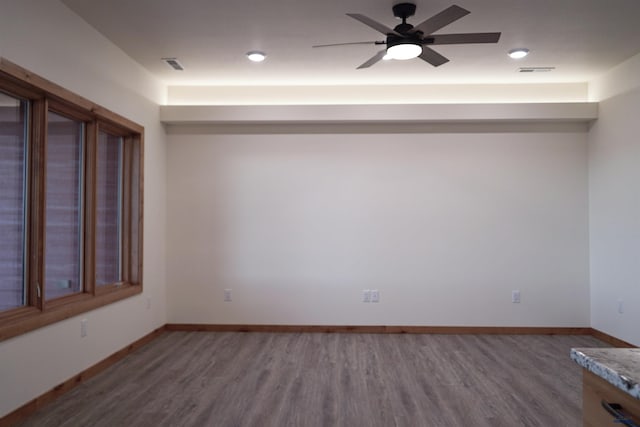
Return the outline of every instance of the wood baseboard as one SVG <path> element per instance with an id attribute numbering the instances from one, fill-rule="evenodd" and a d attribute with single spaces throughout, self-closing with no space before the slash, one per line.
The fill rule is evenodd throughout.
<path id="1" fill-rule="evenodd" d="M 73 388 L 106 369 L 129 354 L 157 338 L 165 331 L 198 331 L 221 332 L 259 332 L 282 333 L 362 333 L 395 334 L 492 334 L 515 335 L 590 335 L 616 347 L 628 348 L 636 346 L 595 329 L 587 327 L 490 327 L 482 326 L 478 327 L 458 326 L 373 326 L 364 325 L 356 326 L 334 325 L 268 325 L 214 324 L 166 324 L 64 382 L 5 416 L 0 419 L 0 427 L 10 427 L 20 422 L 40 408 Z"/>
<path id="2" fill-rule="evenodd" d="M 371 333 L 404 334 L 495 334 L 528 335 L 532 334 L 549 335 L 591 335 L 592 328 L 580 327 L 488 327 L 482 326 L 478 327 L 458 326 L 393 326 L 371 325 L 348 326 L 334 325 L 279 325 L 235 324 L 166 324 L 166 331 L 198 331 L 221 332 L 259 332 L 282 333 Z"/>
<path id="3" fill-rule="evenodd" d="M 620 339 L 593 328 L 591 328 L 590 335 L 615 347 L 622 348 L 636 348 L 636 346 Z"/>
<path id="4" fill-rule="evenodd" d="M 142 347 L 155 339 L 165 331 L 165 326 L 162 326 L 120 350 L 112 354 L 106 358 L 53 388 L 0 419 L 0 427 L 10 427 L 20 422 L 40 408 L 101 372 L 125 357 L 134 351 Z"/>

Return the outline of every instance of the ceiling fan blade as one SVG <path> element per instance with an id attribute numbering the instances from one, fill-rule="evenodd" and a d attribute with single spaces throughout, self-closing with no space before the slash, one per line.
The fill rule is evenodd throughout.
<path id="1" fill-rule="evenodd" d="M 336 46 L 357 45 L 375 45 L 386 44 L 386 42 L 382 41 L 365 41 L 361 42 L 351 42 L 343 43 L 331 44 L 315 45 L 311 47 L 313 48 L 332 47 Z"/>
<path id="2" fill-rule="evenodd" d="M 435 67 L 437 67 L 449 61 L 448 59 L 432 49 L 426 46 L 423 46 L 423 50 L 421 55 L 419 57 L 425 61 L 429 63 Z"/>
<path id="3" fill-rule="evenodd" d="M 470 13 L 469 11 L 456 5 L 454 5 L 424 21 L 410 30 L 410 33 L 415 33 L 416 31 L 420 31 L 425 35 L 430 35 L 436 31 L 446 26 Z"/>
<path id="4" fill-rule="evenodd" d="M 424 38 L 424 43 L 430 45 L 460 44 L 483 43 L 497 43 L 501 35 L 500 31 L 491 33 L 476 33 L 454 34 L 445 34 L 431 35 Z"/>
<path id="5" fill-rule="evenodd" d="M 368 68 L 369 67 L 380 61 L 386 54 L 386 49 L 384 49 L 380 51 L 375 55 L 357 68 L 358 69 Z"/>
<path id="6" fill-rule="evenodd" d="M 360 14 L 347 13 L 347 17 L 348 16 L 359 21 L 364 24 L 386 35 L 391 34 L 400 35 L 392 29 L 372 19 Z"/>

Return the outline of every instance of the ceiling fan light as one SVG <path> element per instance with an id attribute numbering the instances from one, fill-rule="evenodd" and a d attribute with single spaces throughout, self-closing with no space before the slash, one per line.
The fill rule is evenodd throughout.
<path id="1" fill-rule="evenodd" d="M 415 58 L 421 55 L 422 51 L 422 46 L 416 43 L 406 42 L 392 45 L 387 48 L 387 54 L 391 59 L 402 60 L 406 60 L 410 59 Z"/>
<path id="2" fill-rule="evenodd" d="M 251 51 L 246 54 L 246 55 L 249 60 L 253 62 L 261 62 L 265 60 L 267 55 L 262 52 L 256 51 Z"/>
<path id="3" fill-rule="evenodd" d="M 529 49 L 523 48 L 516 48 L 518 49 L 513 49 L 508 52 L 509 57 L 513 59 L 519 59 L 523 58 L 528 55 L 529 51 Z"/>

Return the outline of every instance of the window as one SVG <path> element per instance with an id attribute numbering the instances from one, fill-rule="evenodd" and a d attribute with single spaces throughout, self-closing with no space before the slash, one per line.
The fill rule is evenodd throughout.
<path id="1" fill-rule="evenodd" d="M 47 133 L 45 171 L 45 240 L 44 271 L 45 295 L 47 300 L 74 293 L 82 292 L 82 213 L 82 187 L 84 122 L 64 117 L 50 110 L 47 115 Z"/>
<path id="2" fill-rule="evenodd" d="M 8 338 L 139 293 L 142 289 L 142 159 L 143 128 L 132 122 L 0 58 L 0 240 L 0 340 Z"/>
<path id="3" fill-rule="evenodd" d="M 28 116 L 27 102 L 0 92 L 0 239 L 1 243 L 0 248 L 0 312 L 19 307 L 24 306 L 26 302 L 25 279 L 25 247 L 26 189 L 27 129 L 26 125 Z"/>
<path id="4" fill-rule="evenodd" d="M 123 137 L 100 131 L 98 137 L 97 179 L 96 194 L 97 201 L 96 224 L 96 285 L 101 286 L 111 283 L 117 283 L 121 281 L 122 217 L 121 213 L 122 205 L 122 184 L 121 175 L 123 151 Z"/>

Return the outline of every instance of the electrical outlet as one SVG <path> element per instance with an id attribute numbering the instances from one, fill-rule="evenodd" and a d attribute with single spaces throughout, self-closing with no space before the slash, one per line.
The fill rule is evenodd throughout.
<path id="1" fill-rule="evenodd" d="M 81 320 L 81 337 L 86 337 L 87 335 L 87 320 L 86 318 Z"/>
<path id="2" fill-rule="evenodd" d="M 513 290 L 512 293 L 512 303 L 520 303 L 521 301 L 521 294 L 519 290 Z"/>
<path id="3" fill-rule="evenodd" d="M 618 312 L 619 314 L 623 314 L 624 312 L 624 304 L 622 299 L 620 299 L 617 301 L 618 305 Z"/>
<path id="4" fill-rule="evenodd" d="M 371 291 L 367 289 L 366 289 L 364 290 L 363 291 L 362 298 L 362 302 L 363 302 L 367 303 L 371 301 Z"/>
<path id="5" fill-rule="evenodd" d="M 151 307 L 151 298 L 147 298 L 146 301 L 146 308 L 148 311 Z"/>
<path id="6" fill-rule="evenodd" d="M 380 294 L 378 290 L 371 290 L 370 298 L 372 303 L 378 303 L 380 299 Z"/>
<path id="7" fill-rule="evenodd" d="M 232 300 L 232 290 L 230 289 L 224 289 L 224 301 L 227 302 L 231 302 Z"/>

